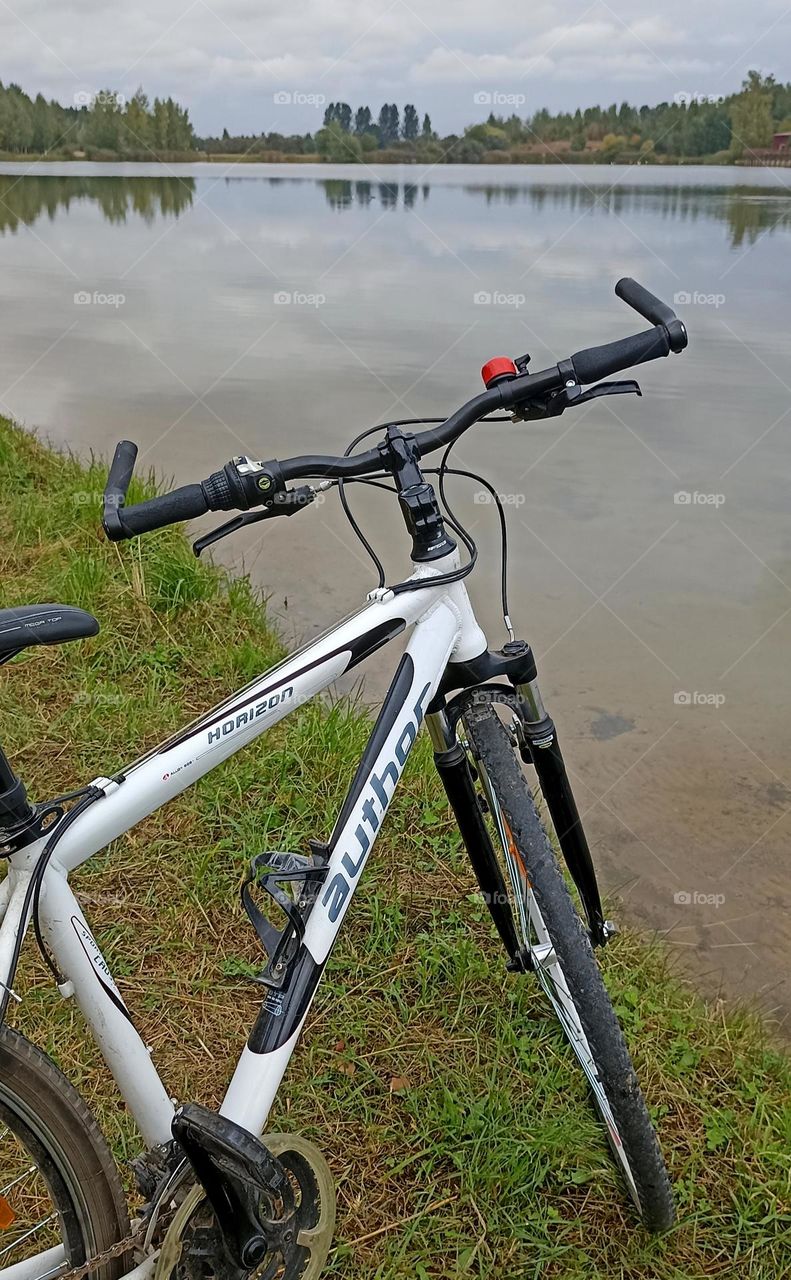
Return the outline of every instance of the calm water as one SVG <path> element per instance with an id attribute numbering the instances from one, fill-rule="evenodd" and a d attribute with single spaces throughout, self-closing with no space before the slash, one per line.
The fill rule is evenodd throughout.
<path id="1" fill-rule="evenodd" d="M 123 435 L 139 441 L 145 461 L 183 482 L 201 477 L 238 451 L 268 457 L 312 450 L 341 451 L 354 433 L 382 419 L 448 412 L 477 391 L 479 365 L 492 354 L 532 352 L 534 368 L 642 325 L 611 293 L 618 276 L 631 274 L 678 305 L 692 336 L 688 353 L 642 369 L 643 399 L 605 400 L 548 425 L 482 425 L 457 448 L 458 463 L 483 470 L 507 499 L 512 541 L 512 617 L 537 650 L 547 703 L 558 722 L 605 884 L 622 892 L 634 919 L 667 933 L 704 982 L 756 996 L 782 1020 L 791 1008 L 791 732 L 788 657 L 791 640 L 791 170 L 486 168 L 384 170 L 191 166 L 164 177 L 161 166 L 0 166 L 0 401 L 7 412 L 80 450 L 105 450 Z M 243 556 L 289 635 L 311 635 L 360 602 L 372 575 L 333 501 L 223 548 L 229 558 Z M 476 572 L 470 588 L 495 645 L 499 643 L 496 518 L 473 484 L 459 482 L 459 501 L 491 572 Z M 403 575 L 405 546 L 390 505 L 365 493 L 355 501 L 393 574 Z M 383 663 L 369 674 L 366 692 L 381 691 L 387 671 Z"/>

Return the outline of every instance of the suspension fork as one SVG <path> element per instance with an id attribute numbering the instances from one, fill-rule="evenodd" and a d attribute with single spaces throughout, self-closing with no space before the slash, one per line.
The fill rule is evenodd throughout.
<path id="1" fill-rule="evenodd" d="M 523 683 L 514 684 L 519 700 L 519 713 L 515 717 L 515 726 L 522 760 L 534 766 L 542 794 L 546 802 L 565 861 L 583 903 L 593 944 L 603 946 L 616 931 L 612 922 L 605 919 L 592 858 L 568 777 L 554 723 L 545 709 L 536 677 Z"/>
<path id="2" fill-rule="evenodd" d="M 511 910 L 508 890 L 483 817 L 467 754 L 459 742 L 453 724 L 443 709 L 426 714 L 425 721 L 434 752 L 434 761 L 457 823 L 477 881 L 500 938 L 509 956 L 509 967 L 522 969 L 522 951 Z"/>

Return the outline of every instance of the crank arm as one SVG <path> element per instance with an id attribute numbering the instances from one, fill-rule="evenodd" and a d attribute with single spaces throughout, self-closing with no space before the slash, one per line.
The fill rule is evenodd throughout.
<path id="1" fill-rule="evenodd" d="M 174 1114 L 172 1132 L 204 1190 L 213 1209 L 227 1249 L 236 1265 L 249 1272 L 263 1261 L 270 1249 L 280 1247 L 282 1236 L 289 1245 L 295 1216 L 294 1195 L 284 1168 L 260 1140 L 229 1119 L 197 1104 L 185 1104 Z M 279 1202 L 282 1206 L 282 1216 L 278 1222 L 266 1210 Z"/>

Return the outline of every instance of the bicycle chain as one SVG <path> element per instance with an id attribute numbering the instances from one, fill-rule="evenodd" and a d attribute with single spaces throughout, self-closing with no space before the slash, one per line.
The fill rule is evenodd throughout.
<path id="1" fill-rule="evenodd" d="M 81 1264 L 58 1274 L 57 1280 L 81 1280 L 107 1263 L 136 1247 L 144 1245 L 149 1229 L 149 1220 L 147 1215 L 138 1229 Z M 160 1214 L 157 1219 L 158 1228 L 167 1227 L 173 1215 L 173 1210 Z"/>
<path id="2" fill-rule="evenodd" d="M 143 1243 L 146 1232 L 145 1224 L 137 1232 L 133 1233 L 112 1245 L 86 1262 L 59 1274 L 56 1280 L 81 1280 L 90 1273 L 98 1269 L 106 1263 L 127 1252 L 138 1245 Z"/>

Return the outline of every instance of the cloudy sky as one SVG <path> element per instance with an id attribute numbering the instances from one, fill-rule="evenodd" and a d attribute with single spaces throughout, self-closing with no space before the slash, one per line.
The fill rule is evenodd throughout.
<path id="1" fill-rule="evenodd" d="M 496 110 L 525 114 L 544 104 L 556 109 L 616 100 L 658 102 L 682 93 L 721 95 L 737 87 L 747 69 L 753 66 L 791 80 L 791 5 L 788 0 L 666 0 L 659 6 L 655 0 L 559 0 L 499 0 L 495 5 L 465 0 L 235 0 L 140 0 L 122 5 L 99 0 L 0 0 L 0 78 L 66 101 L 107 86 L 128 94 L 141 82 L 150 94 L 172 93 L 189 107 L 198 132 L 301 131 L 314 128 L 322 113 L 321 102 L 342 99 L 352 104 L 413 101 L 445 133 L 486 115 L 489 95 Z"/>

